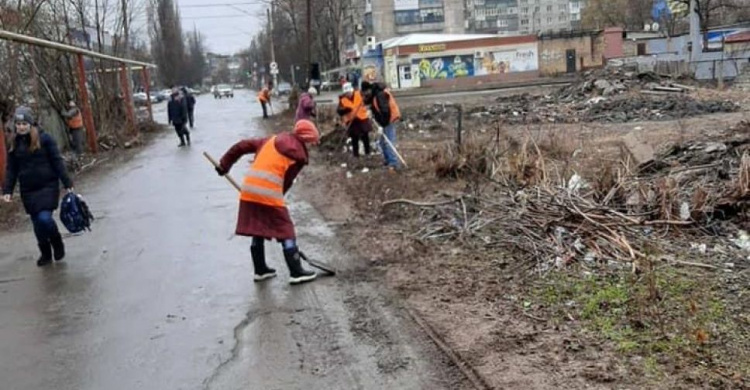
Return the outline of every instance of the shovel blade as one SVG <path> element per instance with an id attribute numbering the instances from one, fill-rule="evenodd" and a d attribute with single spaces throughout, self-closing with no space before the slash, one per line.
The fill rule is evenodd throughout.
<path id="1" fill-rule="evenodd" d="M 324 272 L 324 275 L 331 276 L 336 276 L 336 270 L 330 266 L 326 264 L 313 260 L 309 259 L 304 253 L 300 251 L 300 257 L 304 260 L 311 266 L 315 268 Z"/>

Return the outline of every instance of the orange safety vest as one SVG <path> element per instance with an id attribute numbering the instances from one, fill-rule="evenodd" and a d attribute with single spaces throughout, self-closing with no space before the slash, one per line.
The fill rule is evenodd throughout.
<path id="1" fill-rule="evenodd" d="M 368 114 L 364 104 L 363 99 L 359 91 L 354 91 L 351 101 L 346 95 L 340 97 L 340 103 L 343 108 L 349 108 L 353 110 L 346 114 L 342 118 L 345 123 L 350 123 L 356 118 L 363 121 L 368 119 Z"/>
<path id="2" fill-rule="evenodd" d="M 67 126 L 71 129 L 79 129 L 83 127 L 83 120 L 81 112 L 79 111 L 76 115 L 71 118 L 67 119 Z"/>
<path id="3" fill-rule="evenodd" d="M 388 97 L 390 112 L 390 123 L 394 123 L 401 119 L 401 115 L 400 110 L 392 94 L 388 91 L 383 91 Z M 380 111 L 378 105 L 377 98 L 373 98 L 373 106 L 376 110 Z"/>
<path id="4" fill-rule="evenodd" d="M 269 102 L 270 100 L 270 92 L 268 88 L 264 88 L 259 92 L 258 96 L 258 100 L 261 102 Z"/>
<path id="5" fill-rule="evenodd" d="M 262 146 L 244 179 L 241 191 L 240 200 L 265 205 L 277 207 L 285 207 L 284 194 L 283 188 L 286 171 L 296 162 L 278 152 L 275 145 L 276 136 L 271 138 Z"/>

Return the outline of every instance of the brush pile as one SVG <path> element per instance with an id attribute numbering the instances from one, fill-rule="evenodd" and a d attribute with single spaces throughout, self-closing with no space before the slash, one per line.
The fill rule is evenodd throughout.
<path id="1" fill-rule="evenodd" d="M 721 141 L 693 142 L 665 147 L 654 160 L 642 166 L 635 166 L 625 158 L 618 164 L 605 165 L 584 178 L 570 169 L 570 162 L 553 158 L 532 138 L 518 143 L 500 139 L 466 142 L 460 150 L 450 147 L 432 157 L 436 174 L 442 177 L 463 178 L 471 184 L 463 193 L 428 203 L 399 200 L 384 203 L 387 208 L 400 205 L 421 207 L 421 218 L 414 236 L 419 241 L 455 242 L 472 250 L 492 256 L 511 256 L 521 260 L 531 269 L 542 271 L 576 262 L 590 266 L 635 264 L 642 258 L 675 260 L 675 256 L 697 247 L 702 254 L 711 251 L 710 264 L 688 264 L 714 268 L 748 255 L 737 242 L 727 238 L 749 227 L 750 197 L 750 123 L 743 124 L 726 132 Z"/>

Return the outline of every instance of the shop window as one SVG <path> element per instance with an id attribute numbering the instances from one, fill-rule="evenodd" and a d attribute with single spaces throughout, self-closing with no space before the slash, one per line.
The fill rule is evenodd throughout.
<path id="1" fill-rule="evenodd" d="M 640 56 L 646 55 L 646 44 L 644 43 L 640 43 L 638 44 L 637 45 L 637 55 Z"/>

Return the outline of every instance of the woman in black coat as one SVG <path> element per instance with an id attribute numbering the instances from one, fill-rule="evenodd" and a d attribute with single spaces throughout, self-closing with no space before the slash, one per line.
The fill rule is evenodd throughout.
<path id="1" fill-rule="evenodd" d="M 36 264 L 40 267 L 51 263 L 54 254 L 54 260 L 62 260 L 66 254 L 62 238 L 52 215 L 58 206 L 60 197 L 60 181 L 68 191 L 73 191 L 73 184 L 66 172 L 64 164 L 56 143 L 53 138 L 36 127 L 32 111 L 26 107 L 19 107 L 15 113 L 15 131 L 11 133 L 8 145 L 8 156 L 6 178 L 3 188 L 3 201 L 10 202 L 16 183 L 20 183 L 20 194 L 26 212 L 31 218 L 41 255 Z"/>

